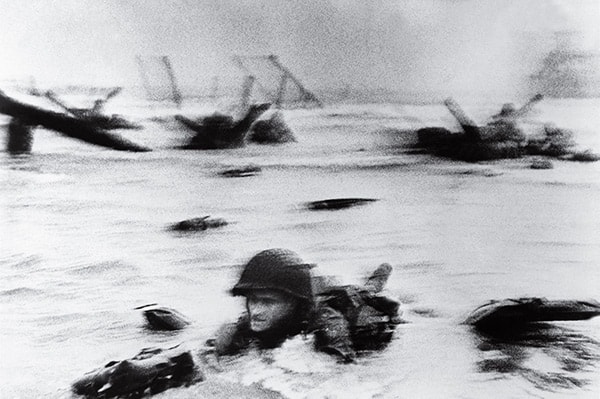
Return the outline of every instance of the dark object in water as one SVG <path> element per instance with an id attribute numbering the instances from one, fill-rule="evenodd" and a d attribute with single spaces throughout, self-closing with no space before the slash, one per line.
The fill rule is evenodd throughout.
<path id="1" fill-rule="evenodd" d="M 200 123 L 180 115 L 175 116 L 176 120 L 189 129 L 197 133 L 187 144 L 181 147 L 183 149 L 195 149 L 199 150 L 214 149 L 227 149 L 244 147 L 245 143 L 246 137 L 253 122 L 270 107 L 269 103 L 252 105 L 245 116 L 239 121 L 235 122 L 231 116 L 225 115 L 215 115 L 204 118 Z"/>
<path id="2" fill-rule="evenodd" d="M 553 169 L 553 165 L 551 161 L 546 159 L 534 159 L 530 167 L 532 169 L 540 169 L 538 170 L 545 169 Z"/>
<path id="3" fill-rule="evenodd" d="M 143 126 L 139 124 L 134 123 L 126 119 L 121 116 L 116 114 L 110 115 L 84 115 L 79 118 L 101 129 L 108 130 L 126 129 L 133 130 L 139 130 L 143 128 Z"/>
<path id="4" fill-rule="evenodd" d="M 418 146 L 423 147 L 427 150 L 435 155 L 468 162 L 476 162 L 490 160 L 510 158 L 519 158 L 525 154 L 524 150 L 519 142 L 510 140 L 500 141 L 486 141 L 472 138 L 474 136 L 461 133 L 453 133 L 447 129 L 436 127 L 432 127 L 417 130 L 418 140 Z"/>
<path id="5" fill-rule="evenodd" d="M 227 225 L 227 221 L 221 218 L 210 218 L 210 216 L 201 217 L 185 220 L 177 223 L 171 226 L 169 230 L 178 231 L 201 231 L 206 230 L 210 228 L 215 228 Z"/>
<path id="6" fill-rule="evenodd" d="M 0 113 L 6 114 L 19 119 L 21 124 L 27 125 L 32 127 L 40 125 L 48 129 L 56 131 L 69 137 L 78 139 L 93 144 L 124 151 L 143 152 L 150 151 L 150 149 L 134 143 L 118 135 L 107 132 L 83 120 L 63 114 L 42 109 L 31 105 L 20 103 L 5 95 L 0 90 Z"/>
<path id="7" fill-rule="evenodd" d="M 593 301 L 559 300 L 548 300 L 544 298 L 533 298 L 506 299 L 499 301 L 492 301 L 474 310 L 464 322 L 479 329 L 504 330 L 510 329 L 530 323 L 549 321 L 584 320 L 600 315 L 600 303 Z"/>
<path id="8" fill-rule="evenodd" d="M 19 154 L 30 153 L 33 145 L 33 128 L 22 121 L 18 118 L 14 117 L 9 122 L 7 133 L 8 131 L 7 151 L 12 154 Z"/>
<path id="9" fill-rule="evenodd" d="M 595 153 L 591 152 L 591 150 L 584 150 L 586 151 L 574 152 L 564 157 L 560 158 L 572 161 L 583 162 L 595 162 L 599 160 L 600 160 L 600 155 Z"/>
<path id="10" fill-rule="evenodd" d="M 471 119 L 452 98 L 445 99 L 444 103 L 452 115 L 456 118 L 462 129 L 463 133 L 453 133 L 444 128 L 432 127 L 418 130 L 418 146 L 422 147 L 435 155 L 468 162 L 474 162 L 510 158 L 517 158 L 526 154 L 525 148 L 527 143 L 525 134 L 516 126 L 516 119 L 525 114 L 538 102 L 544 97 L 538 94 L 530 99 L 526 104 L 519 109 L 515 109 L 511 104 L 505 104 L 502 111 L 498 114 L 493 116 L 491 122 L 483 126 L 479 126 Z"/>
<path id="11" fill-rule="evenodd" d="M 340 198 L 338 199 L 329 199 L 317 201 L 310 202 L 306 204 L 306 207 L 311 210 L 337 210 L 347 208 L 354 206 L 363 205 L 372 202 L 377 201 L 377 199 L 363 198 Z"/>
<path id="12" fill-rule="evenodd" d="M 533 138 L 529 140 L 526 146 L 526 153 L 532 155 L 542 155 L 554 157 L 558 157 L 571 154 L 576 144 L 573 138 L 573 133 L 568 130 L 558 128 L 550 124 L 544 126 L 543 137 Z"/>
<path id="13" fill-rule="evenodd" d="M 89 372 L 72 384 L 72 391 L 76 394 L 91 398 L 138 397 L 142 396 L 149 390 L 150 394 L 156 394 L 170 388 L 182 386 L 188 386 L 194 383 L 202 381 L 204 377 L 196 367 L 190 351 L 186 351 L 176 346 L 165 350 L 158 348 L 146 348 L 131 359 L 119 361 L 111 361 L 102 368 Z"/>
<path id="14" fill-rule="evenodd" d="M 158 330 L 166 330 L 170 331 L 175 330 L 181 330 L 190 324 L 190 323 L 185 316 L 175 310 L 169 308 L 156 306 L 156 304 L 150 304 L 138 307 L 135 309 L 143 309 L 143 313 L 148 322 L 149 326 L 153 329 Z"/>
<path id="15" fill-rule="evenodd" d="M 278 144 L 291 142 L 295 142 L 296 140 L 292 131 L 283 119 L 283 115 L 281 111 L 276 111 L 268 118 L 258 120 L 253 123 L 250 129 L 249 137 L 249 141 L 261 144 Z"/>
<path id="16" fill-rule="evenodd" d="M 255 176 L 263 170 L 258 166 L 250 165 L 244 167 L 229 169 L 223 171 L 218 174 L 224 177 L 242 177 Z"/>

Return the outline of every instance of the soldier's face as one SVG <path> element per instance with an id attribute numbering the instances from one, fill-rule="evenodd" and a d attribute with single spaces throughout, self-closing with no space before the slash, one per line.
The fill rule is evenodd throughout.
<path id="1" fill-rule="evenodd" d="M 247 308 L 250 319 L 250 327 L 253 332 L 262 332 L 285 325 L 286 321 L 291 319 L 296 306 L 296 301 L 293 297 L 277 291 L 267 290 L 257 290 L 247 294 Z"/>

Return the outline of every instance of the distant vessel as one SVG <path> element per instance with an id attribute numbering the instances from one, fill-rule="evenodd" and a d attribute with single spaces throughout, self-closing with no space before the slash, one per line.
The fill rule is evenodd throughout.
<path id="1" fill-rule="evenodd" d="M 598 75 L 597 66 L 600 55 L 587 51 L 575 50 L 571 40 L 572 32 L 559 32 L 556 37 L 557 45 L 542 59 L 540 69 L 529 78 L 534 92 L 542 94 L 547 97 L 560 98 L 571 98 L 594 97 L 600 96 L 600 79 Z"/>

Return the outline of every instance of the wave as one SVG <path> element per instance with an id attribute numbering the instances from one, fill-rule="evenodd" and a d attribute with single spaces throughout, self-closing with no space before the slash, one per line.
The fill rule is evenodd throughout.
<path id="1" fill-rule="evenodd" d="M 16 255 L 10 255 L 4 259 L 0 259 L 0 265 L 5 266 L 16 269 L 29 269 L 37 265 L 41 264 L 41 257 L 34 255 L 26 256 L 22 254 Z"/>
<path id="2" fill-rule="evenodd" d="M 29 297 L 42 295 L 44 292 L 44 290 L 36 289 L 28 287 L 19 287 L 17 288 L 0 291 L 0 297 L 12 298 L 23 297 Z"/>
<path id="3" fill-rule="evenodd" d="M 131 274 L 136 274 L 139 272 L 138 268 L 132 265 L 127 264 L 120 261 L 107 261 L 89 265 L 81 266 L 76 267 L 69 270 L 69 274 L 82 275 L 101 275 L 106 274 L 108 275 L 118 273 L 121 275 L 125 272 L 129 272 Z"/>

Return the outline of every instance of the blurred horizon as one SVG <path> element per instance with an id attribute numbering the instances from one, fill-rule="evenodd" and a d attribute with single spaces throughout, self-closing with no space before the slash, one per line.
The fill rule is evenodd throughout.
<path id="1" fill-rule="evenodd" d="M 266 0 L 234 2 L 228 0 L 217 2 L 206 0 L 135 1 L 123 3 L 118 1 L 69 0 L 58 3 L 42 0 L 19 3 L 2 0 L 3 8 L 0 21 L 5 28 L 0 44 L 0 81 L 26 85 L 33 82 L 43 88 L 68 86 L 137 87 L 142 85 L 135 56 L 164 55 L 170 57 L 179 85 L 189 92 L 206 92 L 218 76 L 223 87 L 236 87 L 242 74 L 230 59 L 235 55 L 275 55 L 314 93 L 347 93 L 374 98 L 394 94 L 430 98 L 449 95 L 488 95 L 510 97 L 527 97 L 532 91 L 528 79 L 540 70 L 542 59 L 566 37 L 574 51 L 589 54 L 595 64 L 600 58 L 600 3 L 594 0 L 571 2 L 564 0 L 481 0 L 372 1 L 310 0 L 301 3 Z"/>

